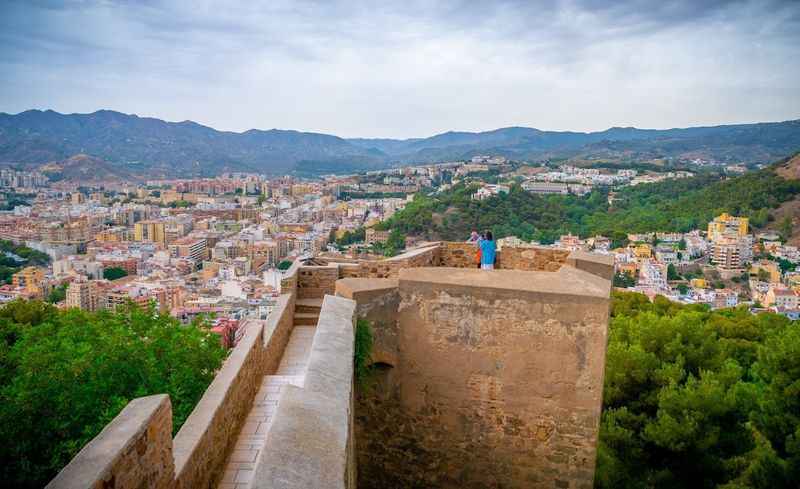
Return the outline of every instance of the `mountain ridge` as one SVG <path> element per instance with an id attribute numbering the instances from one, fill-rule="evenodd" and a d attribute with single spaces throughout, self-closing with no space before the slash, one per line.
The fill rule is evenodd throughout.
<path id="1" fill-rule="evenodd" d="M 64 114 L 51 110 L 32 109 L 16 114 L 0 113 L 0 162 L 30 168 L 53 162 L 62 162 L 76 155 L 86 154 L 104 161 L 124 174 L 145 175 L 149 178 L 180 176 L 210 176 L 225 171 L 247 171 L 271 174 L 294 173 L 304 174 L 345 173 L 384 168 L 391 165 L 464 159 L 479 154 L 496 154 L 523 160 L 612 157 L 644 160 L 662 157 L 707 157 L 723 161 L 753 163 L 773 161 L 800 149 L 800 120 L 664 129 L 643 129 L 617 126 L 597 132 L 549 131 L 519 125 L 478 132 L 448 131 L 424 138 L 343 138 L 335 135 L 286 129 L 251 129 L 241 132 L 221 131 L 190 120 L 174 122 L 104 109 L 86 114 Z"/>

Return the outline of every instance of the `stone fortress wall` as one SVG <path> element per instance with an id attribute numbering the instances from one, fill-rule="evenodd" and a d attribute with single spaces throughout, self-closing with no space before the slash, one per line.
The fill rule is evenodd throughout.
<path id="1" fill-rule="evenodd" d="M 608 257 L 548 248 L 508 249 L 499 252 L 498 271 L 486 272 L 475 268 L 472 244 L 446 242 L 438 249 L 438 258 L 445 268 L 402 268 L 395 278 L 344 278 L 337 282 L 336 293 L 357 302 L 357 315 L 371 322 L 374 336 L 373 361 L 378 366 L 375 389 L 361 393 L 357 407 L 357 443 L 359 454 L 360 487 L 549 487 L 587 489 L 592 488 L 601 405 L 610 293 L 613 267 Z"/>
<path id="2" fill-rule="evenodd" d="M 305 387 L 291 388 L 281 397 L 251 487 L 355 487 L 358 470 L 360 487 L 381 487 L 382 480 L 412 487 L 534 487 L 589 488 L 592 484 L 600 409 L 612 268 L 607 258 L 550 248 L 504 249 L 498 253 L 497 271 L 477 270 L 474 245 L 465 243 L 433 243 L 389 259 L 344 261 L 317 257 L 307 264 L 297 262 L 285 273 L 279 305 L 268 321 L 252 323 L 179 433 L 172 440 L 169 398 L 161 395 L 134 400 L 47 487 L 218 487 L 224 466 L 254 398 L 260 378 L 275 369 L 292 329 L 296 301 L 325 298 L 313 343 Z M 371 320 L 375 337 L 372 359 L 383 378 L 376 395 L 380 403 L 354 405 L 352 379 L 353 317 Z M 314 416 L 328 422 L 311 431 Z M 397 446 L 405 447 L 404 460 L 397 460 Z"/>

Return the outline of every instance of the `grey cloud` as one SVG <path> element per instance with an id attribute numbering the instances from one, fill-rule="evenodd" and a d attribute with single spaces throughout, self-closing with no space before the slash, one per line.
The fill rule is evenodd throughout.
<path id="1" fill-rule="evenodd" d="M 348 136 L 418 136 L 449 129 L 484 129 L 514 124 L 556 129 L 598 129 L 623 123 L 656 127 L 788 118 L 800 116 L 799 66 L 792 61 L 800 41 L 800 2 L 772 0 L 702 1 L 601 0 L 485 1 L 464 0 L 384 2 L 366 1 L 150 1 L 0 2 L 0 80 L 6 88 L 0 92 L 0 111 L 18 111 L 33 107 L 82 112 L 108 108 L 180 120 L 191 118 L 222 129 L 282 127 L 333 132 Z"/>

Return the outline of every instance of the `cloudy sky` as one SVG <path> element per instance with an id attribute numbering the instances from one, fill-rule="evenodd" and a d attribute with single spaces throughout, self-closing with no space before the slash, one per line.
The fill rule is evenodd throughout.
<path id="1" fill-rule="evenodd" d="M 449 130 L 485 130 L 515 125 L 554 130 L 601 130 L 615 125 L 660 128 L 742 122 L 775 121 L 800 118 L 800 1 L 623 0 L 391 1 L 384 2 L 330 1 L 84 1 L 0 0 L 0 112 L 14 113 L 34 108 L 71 112 L 90 112 L 102 108 L 178 121 L 189 119 L 223 130 L 284 128 L 331 133 L 348 137 L 419 137 Z"/>

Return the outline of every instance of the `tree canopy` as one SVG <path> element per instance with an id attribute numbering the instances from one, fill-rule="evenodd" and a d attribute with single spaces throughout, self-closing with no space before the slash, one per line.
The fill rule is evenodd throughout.
<path id="1" fill-rule="evenodd" d="M 14 487 L 42 487 L 133 398 L 160 393 L 169 393 L 173 408 L 173 424 L 176 431 L 187 417 L 213 378 L 225 355 L 219 339 L 200 323 L 183 327 L 177 320 L 151 309 L 141 309 L 131 306 L 112 312 L 89 313 L 75 309 L 62 311 L 42 302 L 14 301 L 0 309 L 0 437 L 8 442 L 0 446 L 0 480 Z"/>
<path id="2" fill-rule="evenodd" d="M 772 314 L 753 315 L 745 308 L 711 311 L 705 306 L 681 306 L 659 296 L 652 304 L 644 295 L 615 292 L 608 350 L 596 482 L 598 487 L 632 489 L 689 487 L 731 489 L 746 488 L 795 488 L 800 474 L 800 330 L 784 317 Z"/>
<path id="3" fill-rule="evenodd" d="M 28 247 L 14 244 L 13 242 L 5 240 L 0 240 L 0 282 L 6 283 L 10 282 L 12 275 L 25 266 L 44 266 L 50 263 L 50 257 L 46 254 Z"/>
<path id="4" fill-rule="evenodd" d="M 629 233 L 653 232 L 684 232 L 704 227 L 714 217 L 724 212 L 749 217 L 753 226 L 764 226 L 770 218 L 769 211 L 800 193 L 800 181 L 784 179 L 776 174 L 771 167 L 732 178 L 722 178 L 711 173 L 689 178 L 625 187 L 617 191 L 610 205 L 608 189 L 598 188 L 586 196 L 564 195 L 539 195 L 526 192 L 517 184 L 512 184 L 510 191 L 482 200 L 473 200 L 471 196 L 477 186 L 460 184 L 447 191 L 428 195 L 417 194 L 412 202 L 385 222 L 378 225 L 378 229 L 396 229 L 406 234 L 423 236 L 430 239 L 464 240 L 472 230 L 490 229 L 497 238 L 514 235 L 523 239 L 551 243 L 563 234 L 570 233 L 586 236 L 601 234 L 611 238 L 619 245 Z"/>
<path id="5" fill-rule="evenodd" d="M 110 267 L 103 270 L 103 278 L 107 280 L 116 280 L 123 277 L 127 276 L 128 274 L 126 270 L 122 268 L 118 267 Z"/>

